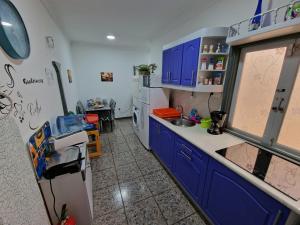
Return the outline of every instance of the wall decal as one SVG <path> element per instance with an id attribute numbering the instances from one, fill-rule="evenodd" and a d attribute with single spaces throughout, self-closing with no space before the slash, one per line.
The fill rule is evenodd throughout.
<path id="1" fill-rule="evenodd" d="M 10 88 L 14 88 L 15 82 L 14 84 L 14 80 L 11 73 L 11 69 L 12 70 L 16 71 L 15 70 L 13 66 L 9 64 L 5 64 L 4 67 L 5 70 L 8 77 L 9 77 L 10 81 L 11 82 L 6 85 Z"/>
<path id="2" fill-rule="evenodd" d="M 22 122 L 24 121 L 26 112 L 23 109 L 23 105 L 18 103 L 14 103 L 14 117 L 18 119 L 20 123 L 24 123 Z M 22 100 L 21 103 L 23 103 Z"/>
<path id="3" fill-rule="evenodd" d="M 31 130 L 35 130 L 39 128 L 40 124 L 38 119 L 40 114 L 42 110 L 42 108 L 38 102 L 37 98 L 33 103 L 31 103 L 27 104 L 27 110 L 30 116 L 29 123 L 29 127 Z"/>
<path id="4" fill-rule="evenodd" d="M 43 82 L 43 79 L 36 79 L 32 78 L 28 79 L 24 78 L 23 81 L 23 83 L 27 85 L 34 84 L 43 84 L 44 80 Z"/>
<path id="5" fill-rule="evenodd" d="M 45 68 L 45 76 L 47 83 L 49 86 L 53 85 L 55 80 L 53 70 L 48 68 Z"/>
<path id="6" fill-rule="evenodd" d="M 111 72 L 102 72 L 100 73 L 101 79 L 101 81 L 106 82 L 113 82 L 113 73 Z"/>
<path id="7" fill-rule="evenodd" d="M 13 108 L 13 103 L 10 97 L 6 95 L 5 94 L 0 92 L 0 120 L 5 118 L 9 115 Z"/>
<path id="8" fill-rule="evenodd" d="M 12 115 L 16 118 L 19 123 L 24 124 L 24 120 L 28 121 L 28 125 L 31 130 L 35 130 L 39 128 L 39 121 L 38 119 L 42 110 L 42 108 L 36 98 L 33 102 L 29 99 L 24 98 L 22 92 L 16 89 L 15 84 L 15 77 L 19 77 L 16 70 L 13 66 L 9 64 L 5 64 L 4 69 L 5 73 L 3 77 L 1 72 L 0 87 L 0 119 L 2 119 L 9 115 L 12 111 Z M 27 79 L 25 78 L 19 81 L 27 85 L 32 84 L 42 84 L 44 83 L 43 79 L 32 79 L 34 78 Z"/>

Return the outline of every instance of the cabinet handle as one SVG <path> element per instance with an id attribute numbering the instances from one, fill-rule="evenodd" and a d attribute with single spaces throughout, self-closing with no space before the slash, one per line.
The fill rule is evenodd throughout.
<path id="1" fill-rule="evenodd" d="M 171 72 L 169 72 L 168 80 L 170 81 L 171 79 Z"/>
<path id="2" fill-rule="evenodd" d="M 282 211 L 280 209 L 277 213 L 277 214 L 272 225 L 278 225 L 280 221 L 280 219 L 282 215 Z"/>
<path id="3" fill-rule="evenodd" d="M 192 70 L 191 85 L 193 85 L 194 75 L 194 70 Z"/>
<path id="4" fill-rule="evenodd" d="M 187 150 L 191 155 L 192 153 L 192 149 L 191 151 L 188 147 L 183 144 L 181 144 L 181 146 L 182 148 Z"/>
<path id="5" fill-rule="evenodd" d="M 192 158 L 185 153 L 186 152 L 181 151 L 181 154 L 190 161 L 192 161 Z"/>

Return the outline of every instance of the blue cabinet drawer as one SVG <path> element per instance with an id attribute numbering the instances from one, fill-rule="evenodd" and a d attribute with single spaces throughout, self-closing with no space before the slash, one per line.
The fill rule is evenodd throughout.
<path id="1" fill-rule="evenodd" d="M 204 187 L 207 166 L 208 158 L 206 154 L 202 152 L 194 146 L 177 136 L 176 135 L 175 142 L 175 153 L 174 160 L 173 173 L 177 179 L 191 196 L 193 197 L 194 201 L 200 205 L 202 199 Z"/>
<path id="2" fill-rule="evenodd" d="M 206 184 L 204 193 L 203 208 L 206 213 L 215 225 L 284 225 L 290 210 L 274 199 L 226 167 L 211 158 L 208 168 Z"/>

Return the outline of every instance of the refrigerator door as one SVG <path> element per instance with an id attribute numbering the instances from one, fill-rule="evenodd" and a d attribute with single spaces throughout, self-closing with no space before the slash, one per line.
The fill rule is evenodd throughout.
<path id="1" fill-rule="evenodd" d="M 142 103 L 140 115 L 140 119 L 141 123 L 139 133 L 140 134 L 139 136 L 140 140 L 146 149 L 149 149 L 149 121 L 150 107 L 148 104 Z"/>

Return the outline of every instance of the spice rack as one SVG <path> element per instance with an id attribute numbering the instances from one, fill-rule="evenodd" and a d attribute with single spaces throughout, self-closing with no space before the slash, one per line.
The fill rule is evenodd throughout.
<path id="1" fill-rule="evenodd" d="M 213 86 L 217 86 L 222 87 L 225 79 L 225 75 L 227 70 L 227 66 L 229 55 L 229 47 L 226 43 L 226 37 L 203 37 L 200 48 L 198 73 L 197 86 L 202 89 L 206 86 L 212 87 Z"/>

